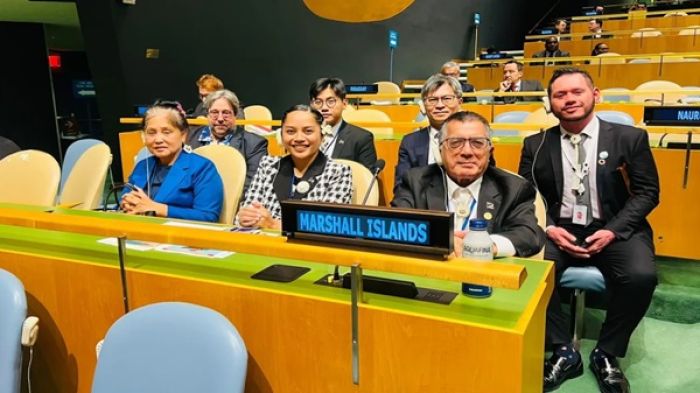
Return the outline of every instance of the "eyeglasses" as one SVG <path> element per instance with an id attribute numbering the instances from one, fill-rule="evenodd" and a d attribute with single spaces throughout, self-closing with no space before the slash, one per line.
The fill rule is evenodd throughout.
<path id="1" fill-rule="evenodd" d="M 451 150 L 461 150 L 465 145 L 468 141 L 471 148 L 478 151 L 483 150 L 490 146 L 491 142 L 489 138 L 483 137 L 473 138 L 453 137 L 451 138 L 447 138 L 442 142 Z"/>
<path id="2" fill-rule="evenodd" d="M 438 102 L 442 102 L 443 104 L 448 106 L 451 105 L 456 102 L 457 98 L 456 96 L 452 95 L 446 95 L 448 96 L 436 97 L 428 97 L 423 99 L 424 103 L 428 106 L 434 106 L 438 104 Z"/>
<path id="3" fill-rule="evenodd" d="M 311 101 L 312 106 L 318 109 L 322 108 L 324 104 L 325 103 L 328 108 L 332 108 L 337 104 L 338 100 L 337 98 L 329 98 L 324 101 L 325 100 L 319 99 L 318 98 Z"/>
<path id="4" fill-rule="evenodd" d="M 232 118 L 234 114 L 233 111 L 229 110 L 217 111 L 219 110 L 211 110 L 207 113 L 211 118 L 216 119 L 221 115 L 222 115 L 224 119 L 228 119 Z"/>

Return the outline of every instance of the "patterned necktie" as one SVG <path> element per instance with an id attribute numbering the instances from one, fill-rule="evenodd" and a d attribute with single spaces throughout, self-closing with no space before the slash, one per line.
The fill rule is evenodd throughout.
<path id="1" fill-rule="evenodd" d="M 574 151 L 574 169 L 575 173 L 573 181 L 572 189 L 575 196 L 577 205 L 586 206 L 586 210 L 587 214 L 585 218 L 585 225 L 592 223 L 592 211 L 588 177 L 589 171 L 588 164 L 586 160 L 586 152 L 583 144 L 588 136 L 588 135 L 581 133 L 582 134 L 568 135 Z"/>
<path id="2" fill-rule="evenodd" d="M 332 130 L 332 128 L 328 127 L 327 129 L 323 130 L 323 139 L 320 148 L 323 153 L 327 155 L 328 155 L 328 150 L 334 140 L 334 136 Z"/>

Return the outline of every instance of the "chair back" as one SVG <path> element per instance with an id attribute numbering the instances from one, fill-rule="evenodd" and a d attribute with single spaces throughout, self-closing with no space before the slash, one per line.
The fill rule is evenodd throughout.
<path id="1" fill-rule="evenodd" d="M 240 152 L 232 147 L 224 145 L 207 145 L 195 149 L 194 152 L 212 161 L 216 167 L 223 183 L 224 195 L 224 201 L 220 215 L 219 222 L 226 224 L 232 224 L 239 204 L 245 182 L 247 166 L 244 158 Z"/>
<path id="2" fill-rule="evenodd" d="M 630 102 L 630 95 L 624 93 L 629 93 L 629 90 L 625 88 L 609 88 L 600 90 L 602 95 L 601 100 L 604 102 Z"/>
<path id="3" fill-rule="evenodd" d="M 53 206 L 56 198 L 60 177 L 60 168 L 58 162 L 49 154 L 36 150 L 22 150 L 6 157 L 0 161 L 0 177 L 4 186 L 0 188 L 0 202 L 46 206 Z"/>
<path id="4" fill-rule="evenodd" d="M 634 32 L 631 36 L 633 38 L 654 37 L 660 36 L 662 35 L 661 31 L 651 27 L 647 27 L 645 28 L 641 28 Z"/>
<path id="5" fill-rule="evenodd" d="M 507 112 L 503 112 L 495 116 L 493 123 L 523 123 L 524 121 L 531 112 L 525 111 L 509 111 Z M 515 136 L 519 135 L 519 130 L 494 129 L 494 136 Z"/>
<path id="6" fill-rule="evenodd" d="M 59 199 L 59 204 L 66 205 L 70 205 L 80 203 L 73 208 L 81 210 L 91 210 L 99 207 L 102 202 L 106 179 L 112 160 L 112 156 L 109 147 L 103 143 L 99 143 L 94 145 L 83 152 L 83 153 L 74 164 L 61 192 Z"/>
<path id="7" fill-rule="evenodd" d="M 626 62 L 624 58 L 618 53 L 612 52 L 606 52 L 608 53 L 603 53 L 596 56 L 596 59 L 591 60 L 591 64 L 625 64 Z"/>
<path id="8" fill-rule="evenodd" d="M 148 149 L 148 148 L 144 146 L 140 149 L 139 150 L 134 158 L 134 164 L 136 164 L 144 159 L 148 158 L 152 155 Z"/>
<path id="9" fill-rule="evenodd" d="M 92 393 L 157 392 L 180 393 L 202 392 L 213 393 L 235 393 L 244 391 L 247 366 L 247 354 L 245 345 L 236 329 L 223 315 L 208 308 L 188 303 L 169 302 L 152 304 L 132 311 L 115 322 L 107 333 L 100 352 L 93 380 Z"/>
<path id="10" fill-rule="evenodd" d="M 243 110 L 245 119 L 250 120 L 271 120 L 273 119 L 271 111 L 266 107 L 262 105 L 252 105 L 244 108 Z M 245 125 L 244 129 L 249 132 L 250 132 L 262 135 L 266 135 L 271 132 L 271 126 L 267 125 L 255 125 L 251 124 L 249 125 Z"/>
<path id="11" fill-rule="evenodd" d="M 354 161 L 342 159 L 333 159 L 333 161 L 349 166 L 352 173 L 353 190 L 351 202 L 353 204 L 361 204 L 372 180 L 372 175 L 371 171 L 361 164 Z M 375 181 L 370 192 L 366 205 L 369 206 L 378 206 L 379 200 L 379 185 L 377 181 Z"/>
<path id="12" fill-rule="evenodd" d="M 678 34 L 680 36 L 692 35 L 692 36 L 696 35 L 700 35 L 700 25 L 691 25 L 689 26 L 688 26 L 684 29 L 680 30 Z"/>
<path id="13" fill-rule="evenodd" d="M 625 125 L 634 126 L 634 118 L 627 113 L 619 111 L 596 111 L 596 115 L 601 119 L 608 122 L 616 123 Z"/>
<path id="14" fill-rule="evenodd" d="M 379 81 L 374 83 L 378 86 L 378 94 L 400 94 L 401 90 L 399 86 L 393 82 L 387 81 Z M 396 105 L 400 103 L 400 98 L 396 98 L 366 99 L 362 98 L 361 102 L 365 103 L 369 102 L 373 105 Z"/>
<path id="15" fill-rule="evenodd" d="M 0 160 L 9 155 L 21 150 L 18 145 L 11 140 L 7 138 L 0 136 Z"/>
<path id="16" fill-rule="evenodd" d="M 555 126 L 559 124 L 559 120 L 551 113 L 546 112 L 545 108 L 540 108 L 532 112 L 525 118 L 524 123 L 532 123 L 545 125 L 544 126 L 545 129 Z M 520 131 L 520 135 L 525 136 L 533 134 L 538 131 Z"/>
<path id="17" fill-rule="evenodd" d="M 22 360 L 21 333 L 23 324 L 27 314 L 27 306 L 25 290 L 21 282 L 12 274 L 0 268 L 0 389 L 0 393 L 20 393 L 22 369 Z"/>
<path id="18" fill-rule="evenodd" d="M 669 92 L 662 93 L 636 94 L 632 96 L 631 101 L 634 103 L 647 103 L 647 102 L 659 104 L 674 104 L 680 101 L 686 97 L 686 95 L 681 93 L 682 89 L 681 86 L 673 82 L 664 80 L 653 80 L 641 84 L 634 90 L 666 90 Z"/>
<path id="19" fill-rule="evenodd" d="M 356 124 L 363 122 L 391 122 L 391 118 L 384 112 L 374 109 L 359 109 L 359 110 L 343 113 L 343 120 L 351 124 L 357 125 L 375 134 L 384 135 L 389 135 L 393 134 L 393 127 L 389 126 L 383 127 L 380 126 L 376 127 L 368 127 Z"/>
<path id="20" fill-rule="evenodd" d="M 63 161 L 61 169 L 61 177 L 59 190 L 62 190 L 75 164 L 85 151 L 95 145 L 104 144 L 102 141 L 95 139 L 91 139 L 82 139 L 75 141 L 69 145 L 63 158 Z"/>

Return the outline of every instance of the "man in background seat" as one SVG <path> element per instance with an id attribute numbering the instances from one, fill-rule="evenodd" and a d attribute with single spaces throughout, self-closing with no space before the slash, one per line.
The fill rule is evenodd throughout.
<path id="1" fill-rule="evenodd" d="M 523 63 L 512 60 L 505 63 L 503 69 L 503 78 L 495 92 L 526 92 L 545 91 L 539 80 L 523 80 Z M 542 97 L 536 96 L 516 96 L 504 97 L 495 96 L 494 100 L 510 104 L 523 101 L 530 102 L 542 101 Z"/>

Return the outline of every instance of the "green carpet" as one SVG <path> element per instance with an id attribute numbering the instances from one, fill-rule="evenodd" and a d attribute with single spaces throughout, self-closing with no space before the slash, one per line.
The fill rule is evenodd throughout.
<path id="1" fill-rule="evenodd" d="M 656 289 L 648 312 L 632 337 L 627 356 L 620 359 L 620 363 L 635 393 L 693 393 L 700 392 L 700 261 L 692 261 L 661 257 L 657 257 L 659 284 Z M 598 392 L 597 384 L 592 373 L 588 368 L 588 356 L 594 347 L 604 316 L 604 311 L 587 308 L 584 317 L 584 328 L 581 352 L 584 358 L 585 372 L 583 376 L 566 382 L 557 392 L 568 393 Z"/>
<path id="2" fill-rule="evenodd" d="M 620 363 L 635 393 L 700 393 L 700 323 L 692 324 L 685 324 L 662 321 L 645 317 L 632 336 L 627 356 L 620 359 Z M 588 357 L 595 344 L 595 340 L 585 339 L 582 342 L 581 353 L 584 358 L 585 372 L 583 376 L 566 382 L 557 392 L 568 393 L 586 393 L 599 391 L 593 374 L 588 367 Z M 603 319 L 602 311 L 594 310 L 589 313 L 598 315 L 587 315 L 586 322 L 592 317 Z"/>

